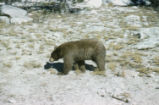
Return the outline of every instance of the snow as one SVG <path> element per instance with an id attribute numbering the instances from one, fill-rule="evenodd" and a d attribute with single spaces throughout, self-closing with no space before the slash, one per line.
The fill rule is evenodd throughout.
<path id="1" fill-rule="evenodd" d="M 127 34 L 127 37 L 124 36 L 126 30 L 131 33 L 132 29 L 127 28 L 125 22 L 123 22 L 125 18 L 125 14 L 143 13 L 142 9 L 135 7 L 106 7 L 108 6 L 97 9 L 84 11 L 78 14 L 48 14 L 44 19 L 43 15 L 39 12 L 40 15 L 36 16 L 37 19 L 43 19 L 38 22 L 29 23 L 14 25 L 16 24 L 7 25 L 1 24 L 0 33 L 0 79 L 0 105 L 158 105 L 159 103 L 158 96 L 159 98 L 159 75 L 155 72 L 151 72 L 148 74 L 143 76 L 139 76 L 140 73 L 137 70 L 137 68 L 122 62 L 127 60 L 132 63 L 134 63 L 130 54 L 128 58 L 121 59 L 120 57 L 123 53 L 134 52 L 136 51 L 144 55 L 142 63 L 144 67 L 151 66 L 155 67 L 159 66 L 154 64 L 152 58 L 158 55 L 159 50 L 157 46 L 153 46 L 152 50 L 145 49 L 144 51 L 133 48 L 139 43 L 147 37 L 141 36 L 140 42 L 136 42 L 135 44 L 127 44 L 131 35 Z M 49 59 L 51 52 L 54 48 L 54 46 L 68 41 L 81 39 L 84 38 L 90 38 L 95 37 L 102 40 L 107 49 L 106 60 L 106 76 L 96 75 L 92 69 L 92 68 L 97 66 L 91 61 L 86 61 L 88 68 L 85 73 L 79 73 L 73 70 L 70 71 L 68 75 L 60 76 L 55 68 L 44 69 Z M 147 35 L 153 34 L 155 38 L 158 32 L 153 30 L 155 26 L 158 29 L 156 24 L 152 23 L 159 20 L 148 21 L 150 29 L 149 28 L 145 31 L 145 27 L 137 28 L 143 30 L 143 36 L 145 32 L 151 32 Z M 144 12 L 147 19 L 154 17 L 153 10 L 146 10 Z M 123 48 L 118 50 L 113 48 L 112 42 L 116 45 L 124 44 Z M 63 68 L 63 61 L 61 58 L 59 61 L 55 62 L 59 68 Z M 108 66 L 111 63 L 117 63 L 116 67 L 114 71 Z M 34 11 L 30 15 L 34 16 Z M 122 72 L 124 76 L 120 76 Z"/>
<path id="2" fill-rule="evenodd" d="M 6 91 L 1 98 L 2 100 L 4 95 L 5 96 L 7 97 L 7 101 L 10 103 L 17 105 L 27 105 L 36 104 L 40 105 L 45 104 L 49 105 L 53 104 L 58 105 L 86 105 L 90 104 L 95 105 L 104 105 L 108 102 L 108 105 L 120 105 L 127 104 L 123 102 L 115 99 L 110 98 L 113 96 L 116 96 L 122 94 L 128 94 L 128 99 L 130 104 L 138 105 L 138 103 L 142 103 L 144 105 L 150 105 L 152 101 L 159 103 L 156 99 L 152 99 L 151 97 L 158 97 L 159 93 L 156 93 L 155 86 L 157 86 L 159 81 L 153 81 L 153 79 L 157 77 L 155 76 L 150 79 L 151 78 L 146 78 L 127 76 L 126 78 L 116 77 L 112 76 L 104 77 L 93 75 L 91 75 L 88 71 L 84 74 L 76 75 L 75 73 L 71 72 L 69 75 L 63 76 L 52 75 L 48 73 L 44 72 L 43 73 L 38 71 L 39 70 L 34 70 L 34 72 L 32 71 L 24 73 L 26 75 L 12 73 L 12 80 L 8 79 L 10 81 L 5 81 L 9 83 L 9 87 L 5 86 L 6 87 L 2 89 L 7 89 L 7 93 Z M 12 96 L 8 96 L 7 94 L 16 94 L 16 97 Z M 1 101 L 2 103 L 0 104 L 5 104 L 7 105 L 7 102 L 5 102 Z M 149 99 L 150 97 L 150 100 L 146 100 Z"/>
<path id="3" fill-rule="evenodd" d="M 136 47 L 139 49 L 152 48 L 159 45 L 159 33 L 158 35 L 159 31 L 159 27 L 153 27 L 149 28 L 145 28 L 141 29 L 140 30 L 141 39 L 143 39 L 143 42 L 137 44 Z"/>
<path id="4" fill-rule="evenodd" d="M 22 23 L 27 22 L 31 22 L 33 19 L 29 17 L 25 16 L 22 18 L 13 18 L 11 19 L 11 23 L 21 24 Z"/>
<path id="5" fill-rule="evenodd" d="M 139 16 L 131 15 L 126 17 L 125 18 L 125 22 L 129 25 L 133 27 L 141 27 L 140 18 Z"/>
<path id="6" fill-rule="evenodd" d="M 5 22 L 3 23 L 9 24 L 10 22 L 9 18 L 5 16 L 0 16 L 0 22 Z"/>

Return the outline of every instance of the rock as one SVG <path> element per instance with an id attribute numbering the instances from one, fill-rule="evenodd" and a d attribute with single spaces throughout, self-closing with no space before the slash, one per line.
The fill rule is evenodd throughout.
<path id="1" fill-rule="evenodd" d="M 103 0 L 107 3 L 111 3 L 112 5 L 121 6 L 129 6 L 127 5 L 131 4 L 131 0 Z"/>
<path id="2" fill-rule="evenodd" d="M 150 5 L 152 3 L 148 0 L 132 0 L 132 4 L 135 5 Z"/>
<path id="3" fill-rule="evenodd" d="M 10 19 L 6 16 L 0 16 L 0 24 L 2 22 L 3 23 L 10 24 Z"/>
<path id="4" fill-rule="evenodd" d="M 19 8 L 8 5 L 3 5 L 1 8 L 1 14 L 3 15 L 7 15 L 11 17 L 12 18 L 18 18 L 16 17 L 20 18 L 18 17 L 23 17 L 27 15 L 27 11 L 24 10 Z"/>
<path id="5" fill-rule="evenodd" d="M 141 28 L 139 31 L 141 40 L 144 40 L 142 41 L 136 45 L 136 48 L 139 49 L 144 49 L 153 48 L 159 46 L 159 27 L 154 27 L 150 28 Z"/>
<path id="6" fill-rule="evenodd" d="M 111 3 L 113 5 L 118 6 L 122 6 L 135 5 L 149 5 L 152 3 L 148 0 L 103 0 L 104 3 Z"/>
<path id="7" fill-rule="evenodd" d="M 29 22 L 33 20 L 33 19 L 27 16 L 27 11 L 24 10 L 20 8 L 15 7 L 8 5 L 4 5 L 0 8 L 1 12 L 1 15 L 3 15 L 7 16 L 11 18 L 10 21 L 12 23 L 16 23 L 20 24 L 24 22 Z"/>
<path id="8" fill-rule="evenodd" d="M 140 19 L 140 17 L 136 15 L 130 15 L 124 18 L 126 19 L 124 20 L 127 25 L 133 27 L 141 27 L 142 25 Z"/>
<path id="9" fill-rule="evenodd" d="M 102 3 L 102 0 L 86 0 L 86 5 L 91 8 L 97 8 L 101 7 Z"/>

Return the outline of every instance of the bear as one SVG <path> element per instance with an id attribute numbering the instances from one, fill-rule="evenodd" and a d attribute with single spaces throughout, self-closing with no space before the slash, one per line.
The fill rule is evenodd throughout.
<path id="1" fill-rule="evenodd" d="M 61 58 L 65 59 L 64 60 L 64 66 L 62 74 L 68 74 L 70 70 L 71 70 L 73 65 L 75 64 L 76 68 L 79 67 L 79 69 L 83 72 L 85 72 L 85 60 L 90 60 L 94 61 L 97 65 L 98 70 L 101 71 L 105 71 L 105 61 L 106 51 L 105 47 L 103 43 L 97 39 L 82 39 L 80 40 L 67 42 L 60 45 L 53 50 L 50 57 L 49 61 L 51 62 L 56 61 Z"/>

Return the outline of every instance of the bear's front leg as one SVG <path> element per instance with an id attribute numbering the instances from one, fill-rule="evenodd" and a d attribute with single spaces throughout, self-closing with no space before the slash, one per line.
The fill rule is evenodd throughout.
<path id="1" fill-rule="evenodd" d="M 69 72 L 72 68 L 73 64 L 73 60 L 70 56 L 66 56 L 65 58 L 64 56 L 64 65 L 63 74 L 65 74 L 65 75 L 69 73 Z"/>
<path id="2" fill-rule="evenodd" d="M 105 69 L 105 56 L 100 56 L 98 55 L 95 62 L 96 62 L 98 68 L 95 70 L 95 74 L 100 75 L 106 76 Z"/>
<path id="3" fill-rule="evenodd" d="M 98 67 L 99 71 L 105 71 L 105 56 L 103 55 L 98 55 L 96 58 L 96 63 Z"/>

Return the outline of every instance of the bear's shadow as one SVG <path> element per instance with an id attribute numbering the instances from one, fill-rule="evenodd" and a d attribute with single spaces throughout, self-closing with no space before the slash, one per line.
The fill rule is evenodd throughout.
<path id="1" fill-rule="evenodd" d="M 50 63 L 48 62 L 44 65 L 44 69 L 47 69 L 45 70 L 52 68 L 56 69 L 58 72 L 62 72 L 63 71 L 64 63 L 58 62 L 54 63 Z M 94 71 L 96 67 L 92 66 L 94 65 L 86 64 L 85 62 L 85 66 L 86 70 L 93 71 Z M 72 66 L 72 70 L 75 70 L 74 66 L 73 68 Z"/>

